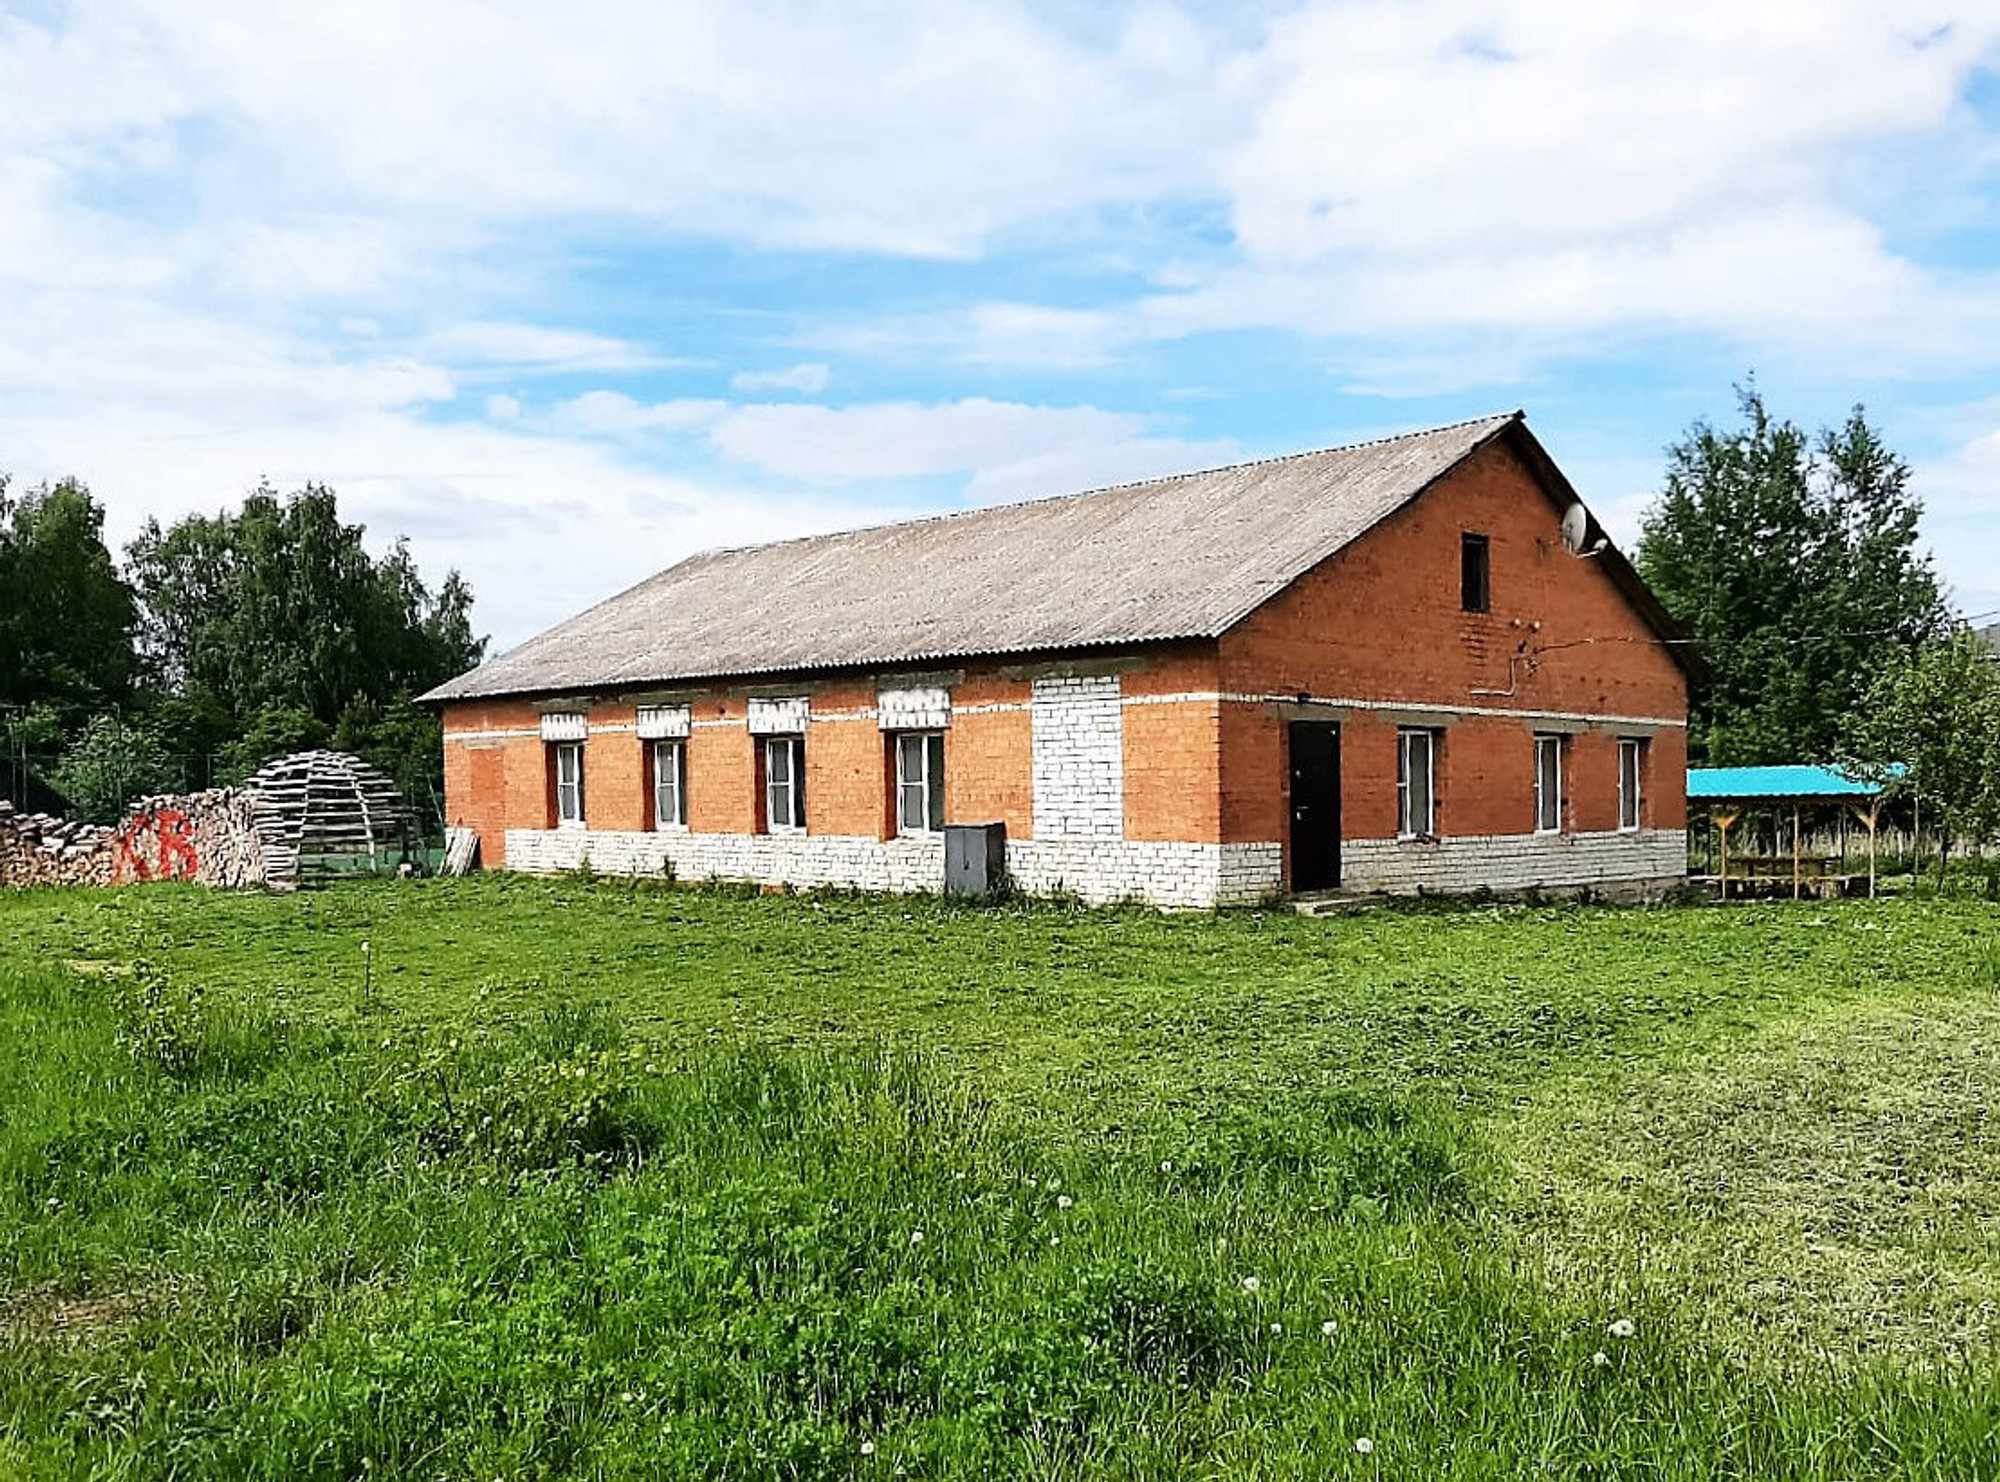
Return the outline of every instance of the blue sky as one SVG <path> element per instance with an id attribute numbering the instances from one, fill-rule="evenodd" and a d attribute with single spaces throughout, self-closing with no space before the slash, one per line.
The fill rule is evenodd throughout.
<path id="1" fill-rule="evenodd" d="M 1166 5 L 599 3 L 0 2 L 0 467 L 23 479 L 84 476 L 125 538 L 146 518 L 221 507 L 259 480 L 331 482 L 379 542 L 407 533 L 425 570 L 463 569 L 501 648 L 693 550 L 1092 485 L 1375 435 L 1517 405 L 1609 524 L 1628 540 L 1660 476 L 1662 449 L 1695 418 L 1732 416 L 1732 384 L 1753 370 L 1774 410 L 1815 425 L 1859 402 L 1915 467 L 1939 564 L 1964 612 L 2000 608 L 2000 3 L 1810 0 L 1653 5 L 1419 0 L 1181 7 Z"/>

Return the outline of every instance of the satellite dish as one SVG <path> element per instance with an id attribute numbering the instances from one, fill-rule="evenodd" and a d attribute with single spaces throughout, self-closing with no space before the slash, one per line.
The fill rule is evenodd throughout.
<path id="1" fill-rule="evenodd" d="M 1560 531 L 1563 545 L 1571 554 L 1580 556 L 1585 554 L 1590 521 L 1589 511 L 1579 502 L 1571 504 L 1565 511 L 1560 522 Z"/>

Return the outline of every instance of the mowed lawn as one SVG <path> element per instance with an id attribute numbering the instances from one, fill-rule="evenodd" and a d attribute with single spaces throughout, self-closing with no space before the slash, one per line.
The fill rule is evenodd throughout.
<path id="1" fill-rule="evenodd" d="M 486 878 L 342 887 L 286 899 L 163 888 L 0 895 L 0 1477 L 822 1477 L 971 1476 L 2000 1477 L 2000 912 L 1982 903 L 1916 901 L 1682 909 L 1453 907 L 1310 921 L 1279 913 L 1179 916 Z"/>

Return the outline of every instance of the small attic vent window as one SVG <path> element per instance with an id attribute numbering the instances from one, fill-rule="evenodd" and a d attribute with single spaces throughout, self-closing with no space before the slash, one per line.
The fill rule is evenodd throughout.
<path id="1" fill-rule="evenodd" d="M 1484 613 L 1490 610 L 1490 574 L 1488 537 L 1484 534 L 1466 532 L 1461 534 L 1461 607 L 1466 612 Z"/>

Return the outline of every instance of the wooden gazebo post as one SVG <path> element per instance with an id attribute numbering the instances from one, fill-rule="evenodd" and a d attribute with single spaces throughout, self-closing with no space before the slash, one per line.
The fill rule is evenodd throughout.
<path id="1" fill-rule="evenodd" d="M 1795 801 L 1792 812 L 1793 831 L 1794 901 L 1801 899 L 1802 893 L 1802 851 L 1801 828 L 1801 806 Z"/>
<path id="2" fill-rule="evenodd" d="M 1879 794 L 1871 797 L 1865 810 L 1857 805 L 1850 805 L 1850 813 L 1867 828 L 1869 837 L 1869 898 L 1874 899 L 1877 895 L 1877 833 L 1881 800 Z"/>
<path id="3" fill-rule="evenodd" d="M 1719 875 L 1720 897 L 1725 903 L 1728 897 L 1728 832 L 1736 820 L 1737 814 L 1714 807 L 1711 811 L 1711 818 L 1718 831 L 1720 863 Z"/>

